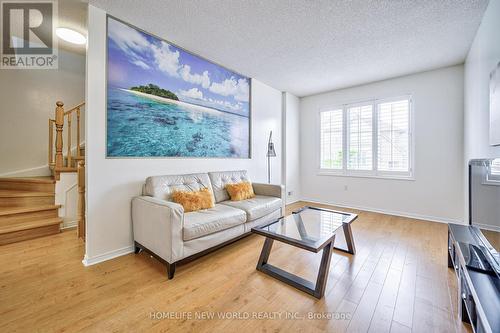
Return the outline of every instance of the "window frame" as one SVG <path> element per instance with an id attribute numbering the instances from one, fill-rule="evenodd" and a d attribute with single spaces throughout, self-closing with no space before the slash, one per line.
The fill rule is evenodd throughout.
<path id="1" fill-rule="evenodd" d="M 483 183 L 485 185 L 491 185 L 500 186 L 500 174 L 493 173 L 492 170 L 491 163 L 487 168 L 487 173 L 486 171 L 485 179 Z M 494 161 L 490 162 L 493 163 L 493 162 Z"/>
<path id="2" fill-rule="evenodd" d="M 317 115 L 317 119 L 316 123 L 317 127 L 316 143 L 317 159 L 317 175 L 333 176 L 356 177 L 408 180 L 415 180 L 415 131 L 414 102 L 411 94 L 406 94 L 393 97 L 374 99 L 361 100 L 356 102 L 339 104 L 321 107 Z M 378 130 L 379 104 L 399 101 L 407 99 L 409 104 L 408 127 L 408 161 L 409 171 L 384 171 L 378 170 Z M 348 108 L 366 105 L 372 105 L 372 170 L 349 170 L 347 167 L 348 127 Z M 341 108 L 343 112 L 343 128 L 342 132 L 343 142 L 342 148 L 343 154 L 342 169 L 321 168 L 321 116 L 322 112 L 336 110 Z"/>

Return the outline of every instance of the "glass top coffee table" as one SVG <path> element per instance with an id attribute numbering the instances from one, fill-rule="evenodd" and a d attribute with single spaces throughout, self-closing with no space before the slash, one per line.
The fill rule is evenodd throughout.
<path id="1" fill-rule="evenodd" d="M 355 255 L 354 241 L 350 224 L 357 218 L 356 214 L 330 210 L 316 207 L 306 206 L 286 217 L 281 218 L 271 223 L 253 228 L 252 232 L 266 237 L 257 266 L 258 270 L 318 298 L 322 298 L 324 294 L 329 270 L 332 248 Z M 274 239 L 299 248 L 316 253 L 322 250 L 322 257 L 316 283 L 309 281 L 267 263 Z M 334 247 L 336 233 L 341 230 L 344 232 L 346 248 Z"/>

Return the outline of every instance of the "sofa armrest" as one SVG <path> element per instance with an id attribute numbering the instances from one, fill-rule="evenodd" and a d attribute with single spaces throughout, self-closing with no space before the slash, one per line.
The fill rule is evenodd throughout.
<path id="1" fill-rule="evenodd" d="M 285 186 L 283 185 L 270 184 L 260 183 L 252 183 L 254 191 L 255 194 L 260 195 L 264 195 L 269 196 L 276 197 L 281 199 L 281 215 L 284 216 L 286 211 L 286 201 Z"/>
<path id="2" fill-rule="evenodd" d="M 269 184 L 261 183 L 252 183 L 253 187 L 254 193 L 258 195 L 263 195 L 277 197 L 283 199 L 285 198 L 285 187 L 282 185 Z"/>
<path id="3" fill-rule="evenodd" d="M 182 235 L 184 220 L 184 210 L 182 206 L 176 203 L 171 202 L 148 196 L 139 196 L 132 199 L 132 216 L 134 240 L 153 252 L 169 263 L 174 263 L 177 259 L 182 257 L 183 247 L 183 239 Z"/>

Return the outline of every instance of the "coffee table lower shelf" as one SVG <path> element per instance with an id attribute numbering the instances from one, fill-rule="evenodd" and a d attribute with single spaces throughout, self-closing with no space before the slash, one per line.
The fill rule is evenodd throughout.
<path id="1" fill-rule="evenodd" d="M 294 287 L 319 299 L 324 296 L 329 269 L 332 250 L 334 239 L 322 249 L 322 257 L 317 278 L 315 283 L 283 270 L 277 267 L 267 263 L 274 240 L 266 237 L 265 242 L 256 269 Z"/>

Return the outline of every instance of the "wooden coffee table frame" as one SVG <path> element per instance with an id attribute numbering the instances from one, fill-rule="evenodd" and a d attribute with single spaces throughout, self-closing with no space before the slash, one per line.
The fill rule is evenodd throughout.
<path id="1" fill-rule="evenodd" d="M 252 232 L 262 235 L 266 237 L 259 259 L 256 269 L 315 297 L 319 299 L 324 296 L 330 265 L 332 248 L 354 255 L 356 251 L 352 231 L 350 224 L 357 218 L 358 215 L 313 207 L 305 207 L 291 214 L 297 214 L 306 209 L 312 209 L 332 212 L 338 214 L 349 215 L 349 219 L 343 222 L 342 226 L 346 241 L 347 249 L 334 247 L 335 233 L 329 238 L 313 245 L 307 244 L 298 240 L 267 231 L 262 229 L 274 223 L 278 223 L 283 217 L 271 223 L 261 226 L 252 229 Z M 322 256 L 316 281 L 315 283 L 283 270 L 268 263 L 269 256 L 271 251 L 274 240 L 276 240 L 298 247 L 311 252 L 317 253 L 322 249 Z"/>

